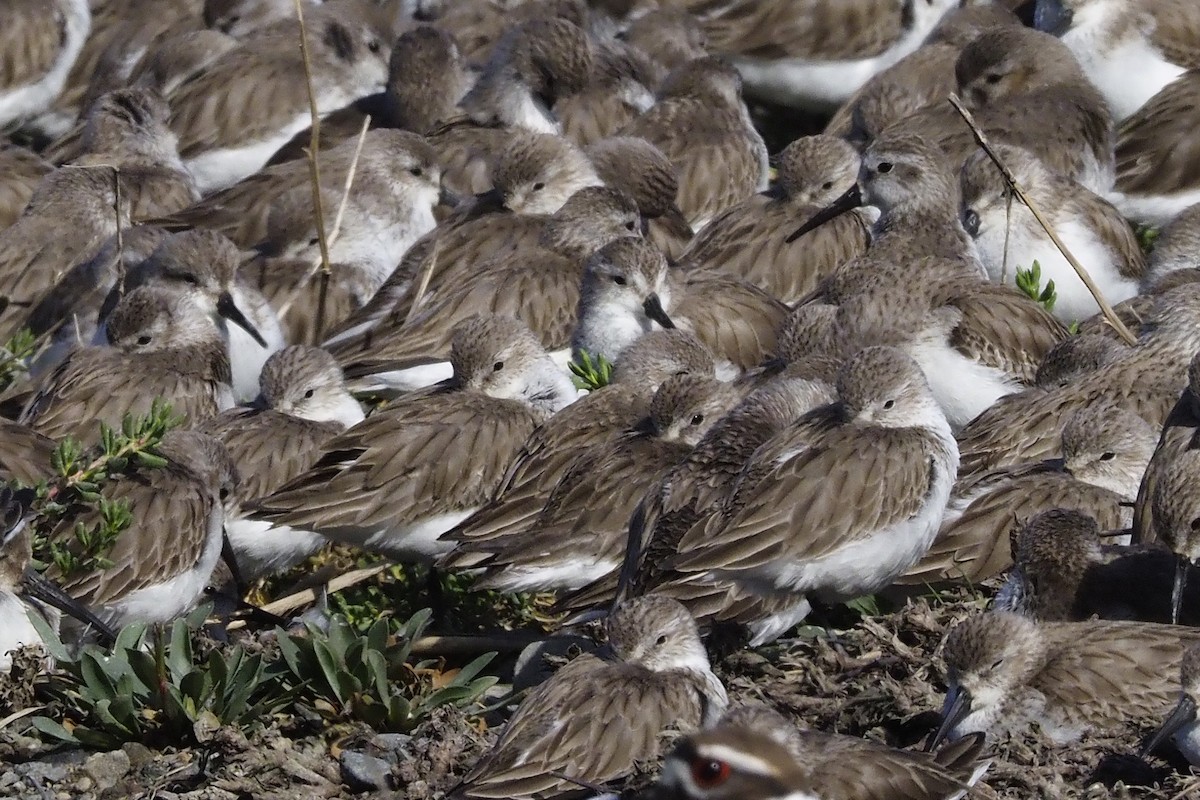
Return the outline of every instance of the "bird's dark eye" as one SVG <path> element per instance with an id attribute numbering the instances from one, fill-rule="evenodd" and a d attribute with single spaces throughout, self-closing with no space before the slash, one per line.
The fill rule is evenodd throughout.
<path id="1" fill-rule="evenodd" d="M 1200 530 L 1200 517 L 1192 520 L 1190 527 L 1194 531 Z"/>
<path id="2" fill-rule="evenodd" d="M 636 227 L 636 223 L 632 221 L 625 222 L 625 229 L 629 231 L 634 231 Z"/>
<path id="3" fill-rule="evenodd" d="M 504 361 L 498 361 L 493 364 L 493 372 L 497 372 L 503 369 L 504 365 Z"/>
<path id="4" fill-rule="evenodd" d="M 226 501 L 230 493 L 229 489 L 225 488 L 221 488 L 219 492 L 219 497 L 221 501 Z"/>
<path id="5" fill-rule="evenodd" d="M 409 170 L 410 174 L 417 177 L 420 177 L 425 173 L 421 167 L 414 167 Z"/>
<path id="6" fill-rule="evenodd" d="M 137 344 L 142 345 L 147 345 L 152 341 L 152 337 L 148 336 L 141 336 L 137 338 Z"/>
<path id="7" fill-rule="evenodd" d="M 990 669 L 994 670 L 1000 667 L 1004 663 L 1004 658 L 999 658 L 991 665 Z"/>
<path id="8" fill-rule="evenodd" d="M 884 410 L 889 410 L 893 408 L 895 404 L 895 400 L 887 400 L 883 405 Z"/>
<path id="9" fill-rule="evenodd" d="M 367 46 L 370 52 L 374 53 L 378 53 L 381 49 L 381 44 L 378 40 L 374 40 L 369 41 Z"/>
<path id="10" fill-rule="evenodd" d="M 625 277 L 618 275 L 612 275 L 611 278 L 614 284 L 621 286 L 625 286 L 627 282 Z"/>
<path id="11" fill-rule="evenodd" d="M 308 245 L 311 246 L 316 246 L 319 242 L 319 238 L 317 237 L 313 237 L 313 238 L 309 240 Z"/>
<path id="12" fill-rule="evenodd" d="M 879 162 L 877 169 L 879 173 L 884 174 L 891 172 L 893 168 L 893 164 L 890 162 Z"/>
<path id="13" fill-rule="evenodd" d="M 545 187 L 545 182 L 537 182 L 532 185 L 532 190 L 536 192 L 543 190 Z"/>
<path id="14" fill-rule="evenodd" d="M 822 189 L 825 190 L 829 190 L 832 188 L 833 184 L 830 180 L 822 184 Z"/>
<path id="15" fill-rule="evenodd" d="M 314 389 L 310 389 L 306 391 L 304 395 L 305 399 L 311 399 L 314 395 Z"/>
<path id="16" fill-rule="evenodd" d="M 667 643 L 668 638 L 666 634 L 662 634 L 656 639 L 656 644 L 660 646 Z"/>
<path id="17" fill-rule="evenodd" d="M 997 73 L 991 73 L 986 76 L 985 80 L 989 85 L 993 85 L 997 84 L 1002 80 L 1003 76 Z"/>
<path id="18" fill-rule="evenodd" d="M 1115 453 L 1111 452 L 1105 452 L 1100 455 L 1099 460 L 1102 461 L 1112 461 L 1115 457 Z"/>
<path id="19" fill-rule="evenodd" d="M 693 425 L 698 425 L 702 424 L 704 420 L 704 416 L 701 414 L 695 414 L 691 419 L 690 423 Z"/>
<path id="20" fill-rule="evenodd" d="M 710 789 L 721 785 L 729 778 L 731 770 L 727 762 L 711 759 L 698 758 L 691 763 L 691 775 L 698 788 L 705 789 Z"/>
<path id="21" fill-rule="evenodd" d="M 191 274 L 183 274 L 180 279 L 186 284 L 194 286 L 199 285 L 199 280 L 195 275 Z"/>

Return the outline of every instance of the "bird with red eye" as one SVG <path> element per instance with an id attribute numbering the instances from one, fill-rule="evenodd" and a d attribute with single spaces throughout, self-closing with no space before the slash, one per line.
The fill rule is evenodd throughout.
<path id="1" fill-rule="evenodd" d="M 728 762 L 709 758 L 700 757 L 693 760 L 691 767 L 691 776 L 696 785 L 702 789 L 710 789 L 718 787 L 730 777 L 731 767 Z"/>

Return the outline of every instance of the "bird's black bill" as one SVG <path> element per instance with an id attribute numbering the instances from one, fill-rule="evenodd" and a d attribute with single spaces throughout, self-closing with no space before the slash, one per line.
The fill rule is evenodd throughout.
<path id="1" fill-rule="evenodd" d="M 971 694 L 960 686 L 953 686 L 949 688 L 942 712 L 942 721 L 937 731 L 924 748 L 926 752 L 932 751 L 948 738 L 949 734 L 971 711 Z"/>
<path id="2" fill-rule="evenodd" d="M 1171 620 L 1172 624 L 1178 624 L 1181 609 L 1183 600 L 1183 595 L 1186 585 L 1188 569 L 1190 565 L 1189 561 L 1185 557 L 1179 556 L 1177 561 L 1172 592 L 1172 601 Z"/>
<path id="3" fill-rule="evenodd" d="M 644 312 L 648 318 L 656 322 L 665 329 L 675 329 L 675 325 L 666 312 L 662 305 L 661 300 L 656 293 L 652 293 L 644 300 L 643 307 Z"/>
<path id="4" fill-rule="evenodd" d="M 506 206 L 506 197 L 501 190 L 494 188 L 486 192 L 476 194 L 470 210 L 472 216 L 480 216 L 491 213 L 498 213 L 508 210 Z"/>
<path id="5" fill-rule="evenodd" d="M 237 325 L 247 332 L 263 349 L 268 346 L 265 340 L 257 329 L 236 305 L 230 293 L 224 292 L 218 297 L 217 311 L 223 318 Z"/>
<path id="6" fill-rule="evenodd" d="M 1068 31 L 1073 20 L 1073 12 L 1064 6 L 1061 0 L 1038 0 L 1034 16 L 1034 26 L 1037 30 L 1057 36 L 1061 36 Z"/>
<path id="7" fill-rule="evenodd" d="M 1187 695 L 1183 695 L 1175 708 L 1159 728 L 1149 739 L 1139 753 L 1139 757 L 1145 758 L 1176 733 L 1196 720 L 1197 705 L 1194 700 Z"/>
<path id="8" fill-rule="evenodd" d="M 54 583 L 33 569 L 27 569 L 23 575 L 22 590 L 25 595 L 55 608 L 96 630 L 106 644 L 116 641 L 117 632 L 109 625 L 98 617 L 93 612 Z"/>
<path id="9" fill-rule="evenodd" d="M 827 222 L 855 208 L 861 207 L 863 202 L 860 188 L 856 183 L 852 188 L 828 206 L 818 212 L 787 238 L 786 242 L 790 243 Z"/>
<path id="10" fill-rule="evenodd" d="M 456 193 L 442 185 L 439 192 L 439 204 L 453 208 L 458 207 L 462 202 L 462 198 Z"/>

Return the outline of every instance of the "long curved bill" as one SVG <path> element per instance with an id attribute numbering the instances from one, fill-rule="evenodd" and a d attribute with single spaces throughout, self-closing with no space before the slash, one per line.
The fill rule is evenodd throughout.
<path id="1" fill-rule="evenodd" d="M 1175 708 L 1159 728 L 1150 738 L 1139 753 L 1139 757 L 1144 758 L 1157 749 L 1160 745 L 1189 724 L 1196 721 L 1197 705 L 1192 698 L 1184 694 Z"/>
<path id="2" fill-rule="evenodd" d="M 24 594 L 59 610 L 84 624 L 93 627 L 105 642 L 110 643 L 116 640 L 117 632 L 108 624 L 95 615 L 91 610 L 64 591 L 54 583 L 33 569 L 27 569 L 23 575 L 22 588 Z"/>
<path id="3" fill-rule="evenodd" d="M 218 313 L 227 320 L 236 324 L 252 336 L 259 345 L 264 348 L 268 347 L 267 343 L 261 334 L 245 315 L 237 306 L 229 292 L 224 292 L 219 296 L 216 308 Z"/>
<path id="4" fill-rule="evenodd" d="M 947 696 L 943 707 L 941 724 L 936 732 L 925 748 L 927 752 L 931 751 L 948 738 L 950 732 L 971 712 L 971 705 L 972 699 L 969 692 L 960 686 L 951 686 L 948 690 Z"/>
<path id="5" fill-rule="evenodd" d="M 790 243 L 831 220 L 863 205 L 863 200 L 860 187 L 856 184 L 827 207 L 818 212 L 799 228 L 787 237 L 786 242 Z"/>
<path id="6" fill-rule="evenodd" d="M 1180 555 L 1177 560 L 1172 592 L 1172 607 L 1171 620 L 1172 624 L 1178 624 L 1190 563 L 1186 557 Z"/>

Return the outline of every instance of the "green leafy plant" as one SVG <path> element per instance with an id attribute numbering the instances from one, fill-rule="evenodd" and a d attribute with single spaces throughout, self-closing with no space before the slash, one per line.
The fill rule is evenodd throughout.
<path id="1" fill-rule="evenodd" d="M 1034 260 L 1031 267 L 1027 269 L 1018 268 L 1016 272 L 1016 287 L 1033 300 L 1039 303 L 1049 312 L 1053 310 L 1057 297 L 1054 281 L 1048 280 L 1045 287 L 1041 287 L 1041 267 L 1038 261 Z"/>
<path id="2" fill-rule="evenodd" d="M 54 564 L 63 575 L 80 574 L 111 567 L 107 556 L 119 536 L 132 522 L 132 512 L 124 501 L 114 501 L 102 496 L 100 487 L 108 478 L 140 469 L 154 469 L 166 466 L 167 461 L 155 451 L 167 431 L 183 422 L 165 401 L 156 398 L 148 414 L 140 416 L 126 415 L 119 431 L 101 422 L 99 444 L 86 450 L 70 438 L 63 440 L 52 453 L 51 464 L 54 477 L 38 486 L 34 504 L 34 556 L 43 565 Z M 90 506 L 97 508 L 100 522 L 89 527 L 80 521 L 74 526 L 72 537 L 48 538 L 61 520 Z"/>
<path id="3" fill-rule="evenodd" d="M 353 719 L 363 721 L 378 730 L 401 732 L 410 730 L 433 710 L 444 705 L 462 706 L 478 700 L 498 679 L 479 675 L 496 654 L 488 652 L 456 671 L 440 671 L 435 660 L 409 663 L 413 644 L 427 628 L 431 613 L 428 609 L 418 612 L 394 633 L 389 632 L 386 620 L 379 620 L 363 635 L 357 635 L 345 618 L 333 615 L 325 632 L 310 624 L 305 635 L 278 631 L 281 661 L 287 667 L 281 682 L 295 693 L 295 704 L 330 722 Z"/>
<path id="4" fill-rule="evenodd" d="M 1149 254 L 1154 248 L 1161 232 L 1159 228 L 1149 225 L 1138 225 L 1135 231 L 1135 234 L 1140 247 L 1144 253 Z"/>
<path id="5" fill-rule="evenodd" d="M 29 329 L 22 329 L 13 335 L 0 349 L 0 389 L 5 389 L 12 385 L 17 379 L 28 373 L 27 359 L 31 358 L 37 350 L 38 340 Z"/>
<path id="6" fill-rule="evenodd" d="M 125 627 L 110 650 L 87 644 L 76 656 L 64 647 L 48 626 L 40 632 L 58 666 L 48 681 L 47 693 L 63 710 L 63 722 L 44 716 L 33 717 L 30 724 L 46 738 L 108 750 L 119 746 L 122 742 L 158 740 L 187 741 L 194 739 L 197 726 L 245 725 L 282 708 L 289 701 L 269 675 L 269 664 L 262 654 L 251 654 L 237 644 L 213 649 L 198 659 L 192 640 L 211 609 L 206 605 L 154 635 L 142 624 Z"/>
<path id="7" fill-rule="evenodd" d="M 613 364 L 601 354 L 595 358 L 585 350 L 579 350 L 575 360 L 569 363 L 569 368 L 573 375 L 573 380 L 577 388 L 593 391 L 611 383 Z"/>

